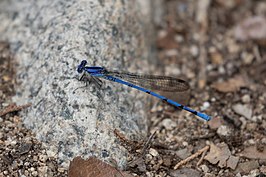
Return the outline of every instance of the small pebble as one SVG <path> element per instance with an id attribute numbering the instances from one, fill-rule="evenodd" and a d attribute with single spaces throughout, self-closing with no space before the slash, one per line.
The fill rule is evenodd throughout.
<path id="1" fill-rule="evenodd" d="M 6 107 L 10 104 L 8 103 L 4 102 L 6 103 L 2 103 L 3 108 L 4 107 Z"/>
<path id="2" fill-rule="evenodd" d="M 29 162 L 25 162 L 24 165 L 25 166 L 29 166 L 31 164 Z"/>
<path id="3" fill-rule="evenodd" d="M 249 131 L 253 131 L 257 129 L 257 124 L 255 123 L 247 123 L 246 125 L 246 129 Z"/>
<path id="4" fill-rule="evenodd" d="M 12 165 L 12 169 L 16 170 L 18 168 L 18 164 L 17 161 L 13 161 Z"/>
<path id="5" fill-rule="evenodd" d="M 220 117 L 216 116 L 214 116 L 208 123 L 208 124 L 211 129 L 215 129 L 215 130 L 219 128 L 223 123 L 222 124 L 222 119 Z"/>
<path id="6" fill-rule="evenodd" d="M 214 98 L 213 96 L 211 99 L 211 102 L 215 102 L 216 100 L 215 96 Z"/>
<path id="7" fill-rule="evenodd" d="M 260 120 L 262 120 L 262 115 L 257 115 L 259 116 L 252 116 L 251 120 L 254 122 L 256 122 Z"/>
<path id="8" fill-rule="evenodd" d="M 145 159 L 146 162 L 150 162 L 153 158 L 151 154 L 146 154 Z"/>
<path id="9" fill-rule="evenodd" d="M 247 143 L 250 145 L 255 145 L 256 143 L 254 139 L 249 139 L 248 141 L 247 139 Z"/>
<path id="10" fill-rule="evenodd" d="M 11 141 L 10 144 L 11 145 L 13 146 L 17 144 L 17 141 L 15 140 L 13 141 Z"/>
<path id="11" fill-rule="evenodd" d="M 182 141 L 182 145 L 186 147 L 188 146 L 188 142 L 184 141 L 183 143 Z"/>
<path id="12" fill-rule="evenodd" d="M 31 176 L 29 171 L 27 170 L 25 170 L 24 175 L 28 177 L 29 176 Z"/>
<path id="13" fill-rule="evenodd" d="M 178 50 L 174 49 L 170 49 L 166 51 L 165 50 L 165 54 L 167 57 L 171 57 L 178 56 L 179 52 L 178 54 Z"/>
<path id="14" fill-rule="evenodd" d="M 170 167 L 172 163 L 172 159 L 171 156 L 167 156 L 163 158 L 163 163 L 165 166 Z"/>
<path id="15" fill-rule="evenodd" d="M 33 158 L 34 161 L 38 161 L 38 156 L 34 155 Z M 42 156 L 41 154 L 40 156 Z M 39 158 L 40 158 L 40 157 L 39 156 Z"/>
<path id="16" fill-rule="evenodd" d="M 240 47 L 235 41 L 231 40 L 227 42 L 229 42 L 229 44 L 227 48 L 229 52 L 230 53 L 234 54 L 239 52 L 241 48 Z"/>
<path id="17" fill-rule="evenodd" d="M 210 103 L 209 102 L 204 102 L 202 107 L 201 105 L 201 111 L 204 111 L 210 107 Z"/>
<path id="18" fill-rule="evenodd" d="M 146 172 L 146 176 L 149 177 L 150 177 L 154 176 L 152 172 Z"/>
<path id="19" fill-rule="evenodd" d="M 161 124 L 165 127 L 166 130 L 170 130 L 174 129 L 177 125 L 176 122 L 175 122 L 171 119 L 164 119 Z"/>
<path id="20" fill-rule="evenodd" d="M 254 169 L 256 170 L 253 170 L 249 173 L 251 177 L 252 176 L 258 176 L 260 172 L 259 173 L 259 169 Z"/>
<path id="21" fill-rule="evenodd" d="M 214 66 L 210 64 L 209 64 L 206 66 L 206 70 L 209 71 L 213 70 Z"/>
<path id="22" fill-rule="evenodd" d="M 266 138 L 262 138 L 261 141 L 261 143 L 266 144 Z"/>
<path id="23" fill-rule="evenodd" d="M 159 155 L 159 154 L 155 149 L 151 148 L 149 150 L 149 154 L 150 154 L 155 157 Z"/>
<path id="24" fill-rule="evenodd" d="M 241 99 L 243 103 L 249 103 L 251 99 L 250 96 L 251 95 L 244 95 Z"/>
<path id="25" fill-rule="evenodd" d="M 208 166 L 206 165 L 202 165 L 200 166 L 204 173 L 207 173 L 209 170 Z"/>
<path id="26" fill-rule="evenodd" d="M 224 67 L 223 66 L 219 66 L 218 68 L 218 72 L 221 74 L 227 73 L 226 72 L 226 71 Z"/>
<path id="27" fill-rule="evenodd" d="M 21 160 L 20 159 L 17 163 L 18 166 L 22 167 L 23 165 L 23 161 Z M 24 165 L 25 165 L 25 164 L 24 163 Z"/>
<path id="28" fill-rule="evenodd" d="M 184 41 L 184 37 L 181 35 L 176 35 L 175 38 L 175 40 L 179 43 L 183 42 Z"/>
<path id="29" fill-rule="evenodd" d="M 57 171 L 61 173 L 63 173 L 65 170 L 65 168 L 58 168 Z"/>
<path id="30" fill-rule="evenodd" d="M 266 174 L 266 165 L 265 167 L 264 165 L 260 167 L 260 170 L 261 172 Z"/>
<path id="31" fill-rule="evenodd" d="M 213 64 L 220 65 L 223 63 L 223 57 L 219 52 L 215 51 L 216 52 L 211 52 L 210 55 L 211 59 Z"/>
<path id="32" fill-rule="evenodd" d="M 221 125 L 217 130 L 217 134 L 221 136 L 226 136 L 226 137 L 230 136 L 232 132 L 230 128 L 229 127 L 225 125 Z"/>
<path id="33" fill-rule="evenodd" d="M 32 174 L 32 176 L 38 176 L 38 172 L 36 171 L 34 171 L 30 174 Z"/>
<path id="34" fill-rule="evenodd" d="M 162 38 L 166 36 L 167 35 L 167 31 L 165 30 L 159 30 L 158 33 L 158 38 Z"/>
<path id="35" fill-rule="evenodd" d="M 47 166 L 41 166 L 40 168 L 39 166 L 37 170 L 40 176 L 45 176 L 43 175 L 47 174 L 48 168 Z"/>
<path id="36" fill-rule="evenodd" d="M 190 51 L 193 57 L 197 57 L 199 53 L 199 49 L 196 45 L 192 45 L 190 48 Z"/>
<path id="37" fill-rule="evenodd" d="M 154 165 L 157 164 L 157 160 L 152 159 L 150 162 L 150 165 L 151 163 L 154 169 Z"/>
<path id="38" fill-rule="evenodd" d="M 50 157 L 55 157 L 56 156 L 56 152 L 55 152 L 51 150 L 47 150 L 47 155 Z"/>
<path id="39" fill-rule="evenodd" d="M 48 157 L 45 155 L 41 155 L 43 154 L 39 155 L 39 160 L 42 162 L 46 162 L 46 161 Z"/>
<path id="40" fill-rule="evenodd" d="M 208 50 L 209 53 L 213 53 L 218 51 L 217 50 L 214 46 L 210 46 Z"/>

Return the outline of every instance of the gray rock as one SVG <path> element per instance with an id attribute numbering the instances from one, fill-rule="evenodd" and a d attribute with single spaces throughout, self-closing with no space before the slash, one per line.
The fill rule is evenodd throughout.
<path id="1" fill-rule="evenodd" d="M 259 163 L 257 161 L 253 160 L 254 161 L 249 161 L 241 163 L 239 163 L 236 170 L 235 169 L 235 173 L 240 173 L 238 172 L 246 174 L 255 169 L 259 168 Z"/>
<path id="2" fill-rule="evenodd" d="M 234 111 L 238 114 L 243 116 L 250 120 L 251 120 L 252 116 L 252 109 L 250 109 L 250 107 L 246 105 L 238 104 L 234 104 L 236 105 L 232 105 L 234 106 L 232 107 Z"/>
<path id="3" fill-rule="evenodd" d="M 176 156 L 182 159 L 184 159 L 190 156 L 191 154 L 190 150 L 187 148 L 186 148 L 176 151 Z"/>
<path id="4" fill-rule="evenodd" d="M 94 1 L 70 0 L 66 1 L 56 0 L 41 0 L 37 1 L 31 0 L 2 0 L 0 4 L 0 40 L 9 41 L 19 64 L 17 71 L 18 80 L 21 84 L 17 87 L 17 94 L 13 100 L 18 104 L 33 103 L 24 115 L 23 119 L 25 125 L 36 133 L 37 138 L 43 142 L 51 156 L 56 155 L 59 159 L 62 165 L 66 166 L 73 157 L 80 155 L 87 157 L 94 155 L 107 161 L 115 161 L 119 167 L 124 166 L 126 159 L 125 150 L 118 145 L 113 130 L 117 129 L 128 136 L 132 135 L 142 137 L 146 135 L 147 126 L 145 114 L 145 93 L 135 92 L 130 88 L 106 81 L 105 85 L 99 91 L 93 84 L 86 88 L 78 88 L 86 85 L 77 80 L 76 68 L 81 60 L 86 59 L 91 66 L 103 66 L 109 69 L 118 69 L 135 72 L 139 69 L 144 73 L 148 71 L 154 61 L 148 61 L 150 53 L 150 45 L 151 33 L 149 0 L 140 4 L 135 1 L 105 0 Z"/>
<path id="5" fill-rule="evenodd" d="M 190 168 L 181 168 L 183 169 L 174 170 L 173 169 L 170 173 L 171 176 L 176 177 L 199 177 L 203 175 L 198 171 Z"/>

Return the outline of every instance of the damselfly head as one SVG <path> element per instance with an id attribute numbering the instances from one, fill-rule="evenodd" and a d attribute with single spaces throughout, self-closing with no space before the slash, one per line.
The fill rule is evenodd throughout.
<path id="1" fill-rule="evenodd" d="M 77 71 L 78 73 L 82 73 L 82 72 L 84 69 L 87 63 L 87 62 L 88 61 L 85 60 L 81 61 L 80 65 L 78 67 Z"/>

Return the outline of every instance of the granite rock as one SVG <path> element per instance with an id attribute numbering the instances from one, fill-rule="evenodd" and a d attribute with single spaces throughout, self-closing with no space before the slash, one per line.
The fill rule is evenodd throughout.
<path id="1" fill-rule="evenodd" d="M 18 104 L 32 103 L 31 108 L 24 112 L 23 117 L 24 124 L 35 132 L 38 139 L 42 141 L 47 148 L 48 155 L 57 156 L 62 166 L 67 166 L 70 160 L 79 155 L 86 157 L 94 155 L 106 161 L 115 161 L 120 168 L 126 164 L 126 151 L 119 144 L 113 132 L 116 128 L 128 137 L 134 136 L 141 137 L 146 136 L 147 124 L 145 113 L 145 105 L 146 95 L 121 85 L 105 81 L 101 91 L 92 84 L 85 88 L 81 88 L 86 84 L 77 80 L 78 76 L 76 68 L 81 60 L 86 59 L 91 66 L 103 66 L 112 70 L 119 69 L 134 72 L 142 71 L 148 73 L 154 61 L 148 59 L 151 54 L 151 41 L 152 37 L 150 7 L 150 0 L 145 3 L 141 1 L 103 0 L 96 1 L 92 0 L 70 0 L 66 1 L 58 0 L 41 0 L 37 1 L 31 0 L 2 0 L 0 4 L 0 39 L 9 42 L 18 64 L 17 71 L 17 79 L 20 84 L 16 88 L 17 93 L 13 100 Z"/>

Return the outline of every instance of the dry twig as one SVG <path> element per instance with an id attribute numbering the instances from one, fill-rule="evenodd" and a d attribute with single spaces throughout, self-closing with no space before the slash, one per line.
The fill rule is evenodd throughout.
<path id="1" fill-rule="evenodd" d="M 12 104 L 11 104 L 3 109 L 3 110 L 0 111 L 0 116 L 2 116 L 12 112 L 19 111 L 28 107 L 32 105 L 30 103 L 28 104 L 23 105 L 19 106 L 18 106 L 14 103 Z"/>
<path id="2" fill-rule="evenodd" d="M 259 50 L 257 45 L 253 47 L 253 52 L 258 62 L 262 61 L 262 58 Z"/>
<path id="3" fill-rule="evenodd" d="M 200 159 L 197 163 L 197 166 L 199 166 L 202 162 L 209 148 L 209 146 L 204 147 L 206 148 L 204 152 L 203 150 L 203 152 Z M 207 147 L 208 147 L 208 148 L 207 149 Z"/>
<path id="4" fill-rule="evenodd" d="M 154 133 L 150 135 L 148 139 L 144 145 L 142 149 L 142 153 L 140 154 L 145 154 L 146 151 L 148 147 L 151 142 L 151 141 L 156 133 L 158 129 L 157 129 L 153 132 Z"/>
<path id="5" fill-rule="evenodd" d="M 197 152 L 185 159 L 176 164 L 174 168 L 175 170 L 179 168 L 181 166 L 185 164 L 194 159 L 204 152 L 208 151 L 208 150 L 210 147 L 208 145 L 203 148 L 197 151 Z M 200 161 L 198 163 L 201 161 L 202 161 L 200 158 Z"/>

